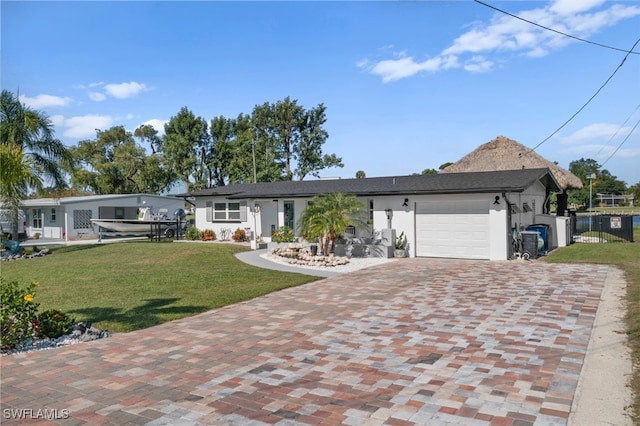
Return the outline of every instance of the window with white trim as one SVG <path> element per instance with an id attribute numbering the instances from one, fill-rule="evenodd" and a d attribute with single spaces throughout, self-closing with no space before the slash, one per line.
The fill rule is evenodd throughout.
<path id="1" fill-rule="evenodd" d="M 33 208 L 32 211 L 32 227 L 37 229 L 42 228 L 42 213 L 41 209 L 37 208 Z"/>
<path id="2" fill-rule="evenodd" d="M 209 222 L 239 222 L 246 221 L 246 202 L 206 202 L 206 220 Z"/>

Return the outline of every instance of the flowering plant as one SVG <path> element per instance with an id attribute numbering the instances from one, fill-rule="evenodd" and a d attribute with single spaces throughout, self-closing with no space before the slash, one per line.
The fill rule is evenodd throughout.
<path id="1" fill-rule="evenodd" d="M 36 282 L 32 282 L 24 289 L 15 281 L 6 282 L 1 276 L 0 278 L 0 346 L 5 347 L 10 347 L 29 337 L 33 337 L 37 329 L 36 313 L 39 305 L 40 304 L 34 301 L 36 290 L 40 285 Z"/>
<path id="2" fill-rule="evenodd" d="M 279 243 L 286 242 L 294 242 L 295 238 L 293 230 L 287 226 L 281 226 L 279 229 L 273 232 L 271 237 L 273 242 Z"/>

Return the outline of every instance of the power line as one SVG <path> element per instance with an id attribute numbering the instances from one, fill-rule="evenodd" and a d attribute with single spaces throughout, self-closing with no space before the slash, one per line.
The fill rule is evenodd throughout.
<path id="1" fill-rule="evenodd" d="M 611 142 L 624 127 L 626 124 L 631 118 L 640 108 L 640 104 L 638 104 L 638 105 L 635 109 L 627 118 L 623 123 L 615 132 L 611 137 L 600 149 L 595 155 L 596 159 L 605 147 L 609 145 Z"/>
<path id="2" fill-rule="evenodd" d="M 581 38 L 559 31 L 526 19 L 493 6 L 483 2 L 479 0 L 473 0 L 477 3 L 492 9 L 499 12 L 520 20 L 541 28 L 564 36 L 570 38 L 583 42 L 605 48 L 618 51 L 625 52 L 632 54 L 640 54 L 640 52 L 636 52 L 632 50 L 628 51 L 624 49 L 602 44 Z"/>
<path id="3" fill-rule="evenodd" d="M 629 133 L 625 138 L 618 146 L 614 151 L 600 166 L 603 167 L 618 151 L 622 146 L 629 138 L 633 133 L 640 123 L 640 119 L 639 119 Z"/>
<path id="4" fill-rule="evenodd" d="M 566 121 L 558 128 L 537 145 L 526 153 L 524 154 L 526 155 L 531 152 L 534 151 L 557 133 L 563 128 L 579 114 L 602 90 L 609 82 L 623 65 L 630 54 L 640 41 L 640 39 L 638 39 L 627 53 L 620 63 L 609 77 L 600 87 L 589 99 L 585 104 L 581 107 Z"/>

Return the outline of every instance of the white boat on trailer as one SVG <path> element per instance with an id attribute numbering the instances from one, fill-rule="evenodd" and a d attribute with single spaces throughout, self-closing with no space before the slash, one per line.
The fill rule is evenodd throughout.
<path id="1" fill-rule="evenodd" d="M 184 216 L 184 212 L 181 208 L 175 212 L 175 219 L 167 219 L 167 211 L 162 209 L 157 213 L 154 214 L 151 207 L 143 207 L 138 210 L 138 219 L 91 219 L 92 224 L 110 232 L 125 234 L 156 234 L 161 233 L 168 237 L 175 237 L 179 222 L 183 222 Z"/>

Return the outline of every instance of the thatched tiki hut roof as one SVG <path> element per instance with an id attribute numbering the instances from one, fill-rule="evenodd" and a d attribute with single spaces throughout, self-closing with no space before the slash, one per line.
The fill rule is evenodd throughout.
<path id="1" fill-rule="evenodd" d="M 477 172 L 486 171 L 511 170 L 526 168 L 548 168 L 563 190 L 572 189 L 579 189 L 583 187 L 581 180 L 570 172 L 545 159 L 530 149 L 519 143 L 499 135 L 496 139 L 482 145 L 472 152 L 451 165 L 443 169 L 441 173 Z"/>

